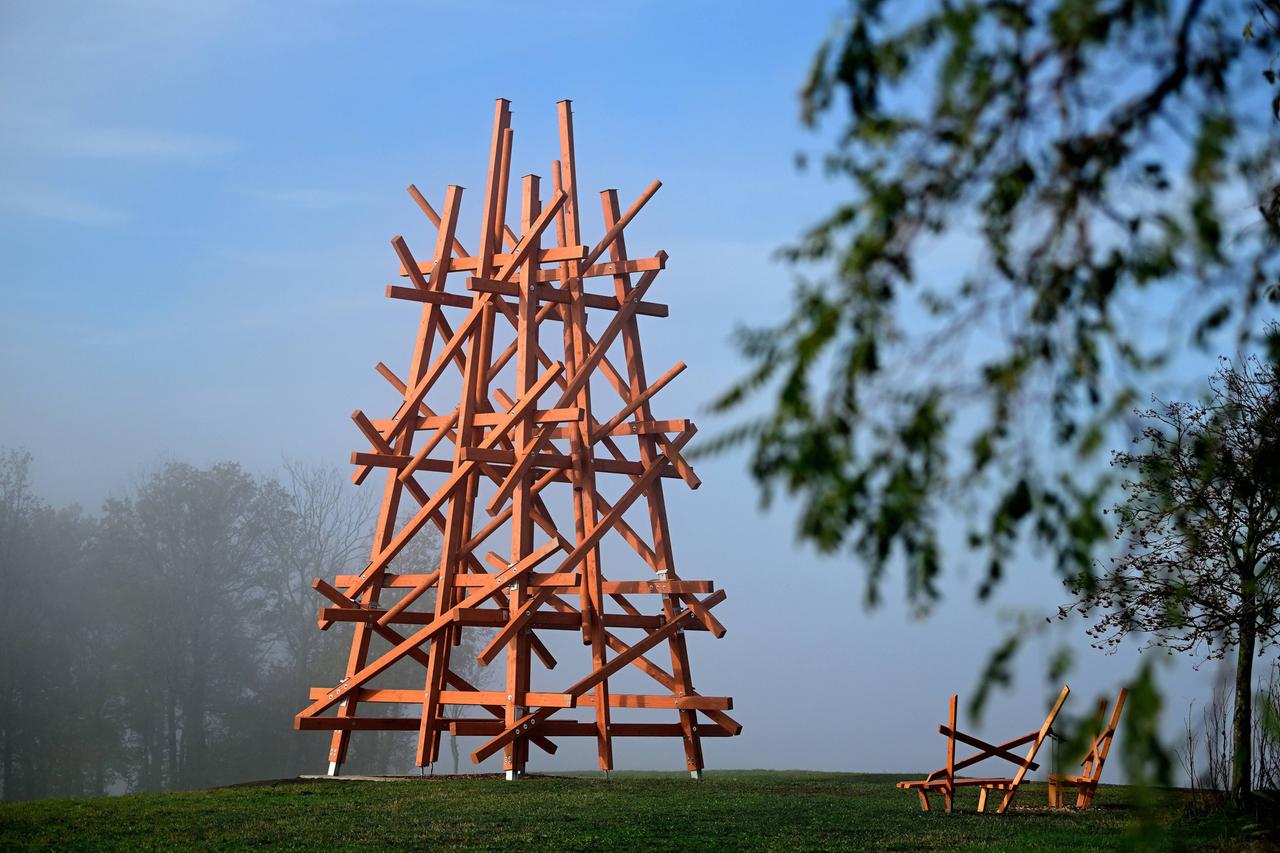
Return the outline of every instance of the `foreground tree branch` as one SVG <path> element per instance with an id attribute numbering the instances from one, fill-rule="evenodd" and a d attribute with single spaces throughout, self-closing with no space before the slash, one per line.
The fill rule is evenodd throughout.
<path id="1" fill-rule="evenodd" d="M 753 473 L 767 497 L 783 489 L 801 500 L 799 537 L 824 551 L 852 550 L 868 567 L 868 599 L 875 602 L 887 566 L 901 560 L 912 600 L 926 608 L 936 597 L 944 549 L 938 527 L 950 512 L 969 526 L 967 539 L 988 566 L 978 594 L 986 597 L 1001 580 L 1016 543 L 1030 538 L 1048 548 L 1064 577 L 1088 569 L 1108 537 L 1100 515 L 1109 483 L 1100 453 L 1171 358 L 1194 346 L 1218 350 L 1223 337 L 1244 352 L 1263 345 L 1265 323 L 1280 302 L 1277 204 L 1277 130 L 1270 107 L 1277 32 L 1253 3 L 1222 0 L 912 4 L 857 0 L 817 54 L 802 99 L 806 122 L 836 121 L 837 140 L 821 159 L 828 174 L 848 185 L 848 198 L 783 253 L 803 275 L 788 316 L 773 326 L 741 332 L 740 343 L 751 369 L 716 404 L 729 412 L 760 396 L 768 408 L 721 439 L 751 444 Z"/>

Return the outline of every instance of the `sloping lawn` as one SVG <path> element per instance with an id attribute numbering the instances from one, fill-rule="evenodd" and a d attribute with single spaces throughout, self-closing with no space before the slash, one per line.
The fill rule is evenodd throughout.
<path id="1" fill-rule="evenodd" d="M 1110 786 L 1101 790 L 1089 812 L 1049 810 L 1044 784 L 1026 784 L 1006 816 L 973 814 L 977 793 L 962 791 L 956 814 L 920 813 L 915 796 L 892 788 L 899 776 L 794 772 L 719 771 L 697 784 L 682 774 L 618 773 L 608 782 L 595 775 L 535 776 L 514 784 L 490 777 L 415 779 L 391 781 L 282 781 L 199 792 L 0 804 L 0 849 L 168 849 L 193 847 L 315 849 L 338 847 L 460 848 L 506 850 L 613 850 L 1062 849 L 1203 848 L 1265 849 L 1246 824 L 1183 817 L 1178 793 L 1170 794 L 1158 826 L 1138 835 L 1132 789 Z"/>

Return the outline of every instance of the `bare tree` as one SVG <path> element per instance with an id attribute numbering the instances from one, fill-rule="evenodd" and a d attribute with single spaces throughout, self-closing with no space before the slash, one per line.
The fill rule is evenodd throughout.
<path id="1" fill-rule="evenodd" d="M 1236 367 L 1225 360 L 1210 381 L 1211 399 L 1203 404 L 1172 402 L 1139 414 L 1150 423 L 1134 442 L 1145 445 L 1140 451 L 1114 453 L 1113 464 L 1137 476 L 1122 483 L 1128 497 L 1117 509 L 1118 537 L 1128 536 L 1128 548 L 1099 579 L 1085 572 L 1069 583 L 1079 600 L 1060 613 L 1101 611 L 1090 632 L 1099 647 L 1114 647 L 1131 632 L 1149 635 L 1151 644 L 1173 652 L 1205 654 L 1211 660 L 1236 655 L 1230 792 L 1238 804 L 1250 797 L 1252 781 L 1253 667 L 1255 657 L 1277 642 L 1280 628 L 1280 365 L 1249 358 Z"/>
<path id="2" fill-rule="evenodd" d="M 1229 680 L 1216 683 L 1210 700 L 1199 708 L 1198 722 L 1194 701 L 1189 707 L 1185 724 L 1184 744 L 1178 755 L 1201 811 L 1212 811 L 1232 784 L 1233 751 Z M 1272 661 L 1266 681 L 1256 693 L 1253 733 L 1252 788 L 1256 792 L 1280 790 L 1280 661 Z"/>
<path id="3" fill-rule="evenodd" d="M 1280 791 L 1280 661 L 1273 661 L 1265 688 L 1259 693 L 1258 704 L 1260 712 L 1255 715 L 1255 727 L 1254 742 L 1256 753 L 1254 765 L 1255 790 Z"/>
<path id="4" fill-rule="evenodd" d="M 263 488 L 277 492 L 285 514 L 266 531 L 267 567 L 265 605 L 262 609 L 260 635 L 277 643 L 279 658 L 276 663 L 289 690 L 279 692 L 282 713 L 291 716 L 297 703 L 305 700 L 308 689 L 340 664 L 342 649 L 333 636 L 315 631 L 317 598 L 310 584 L 316 576 L 329 577 L 354 569 L 368 549 L 373 507 L 369 491 L 356 489 L 339 469 L 285 459 L 281 480 L 268 483 Z M 301 771 L 305 745 L 318 738 L 296 735 L 290 738 L 286 765 L 291 775 Z"/>

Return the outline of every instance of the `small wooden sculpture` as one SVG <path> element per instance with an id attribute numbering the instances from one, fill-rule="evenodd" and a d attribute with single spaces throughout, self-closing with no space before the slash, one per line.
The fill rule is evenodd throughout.
<path id="1" fill-rule="evenodd" d="M 681 452 L 696 431 L 690 420 L 655 418 L 650 401 L 686 367 L 680 362 L 650 382 L 641 350 L 638 317 L 666 317 L 668 306 L 643 300 L 667 260 L 667 253 L 631 258 L 623 231 L 661 186 L 656 180 L 623 212 L 615 189 L 600 193 L 604 234 L 592 245 L 583 244 L 570 102 L 558 104 L 560 159 L 552 163 L 552 191 L 545 203 L 537 175 L 520 180 L 519 233 L 506 225 L 513 134 L 508 101 L 497 101 L 476 253 L 467 252 L 456 235 L 463 189 L 448 186 L 440 213 L 411 185 L 408 192 L 438 232 L 430 260 L 418 262 L 401 236 L 390 241 L 410 286 L 388 286 L 386 296 L 422 307 L 416 342 L 405 378 L 380 363 L 376 368 L 402 400 L 390 418 L 375 421 L 356 410 L 352 419 L 371 446 L 352 455 L 357 484 L 377 467 L 387 471 L 370 563 L 358 573 L 312 584 L 333 605 L 319 611 L 320 628 L 351 621 L 355 630 L 345 676 L 333 686 L 311 689 L 312 704 L 296 715 L 297 729 L 331 729 L 330 774 L 344 763 L 352 731 L 375 729 L 417 731 L 416 764 L 436 762 L 443 730 L 486 738 L 471 756 L 476 763 L 501 750 L 508 779 L 524 772 L 530 744 L 553 754 L 557 737 L 593 737 L 601 769 L 612 769 L 614 737 L 673 737 L 682 740 L 687 769 L 697 778 L 703 769 L 702 737 L 738 735 L 730 697 L 700 695 L 693 686 L 685 632 L 726 633 L 711 610 L 726 597 L 708 580 L 684 580 L 676 573 L 662 482 L 675 477 L 696 490 L 700 482 Z M 533 657 L 549 670 L 558 664 L 538 634 L 549 630 L 579 632 L 590 653 L 581 677 L 557 690 L 534 690 Z M 463 631 L 492 632 L 477 659 L 486 666 L 501 660 L 506 678 L 499 689 L 479 690 L 450 667 Z M 391 573 L 388 564 L 429 524 L 443 535 L 439 565 Z M 606 579 L 600 545 L 612 533 L 634 551 L 644 579 Z M 373 685 L 376 678 L 404 659 L 425 668 L 424 684 L 390 688 Z M 609 678 L 632 666 L 660 685 L 657 693 L 614 693 Z M 397 703 L 413 716 L 358 716 L 358 707 L 366 703 Z M 618 721 L 634 709 L 664 709 L 671 722 Z M 406 495 L 419 506 L 409 521 L 397 530 L 400 505 Z M 449 718 L 444 706 L 472 706 L 488 716 Z M 591 721 L 552 719 L 559 711 L 589 708 Z M 665 666 L 645 656 L 665 646 L 669 662 Z M 609 292 L 591 292 L 586 285 L 604 279 Z M 656 602 L 656 611 L 646 612 L 636 596 Z M 510 545 L 483 551 L 503 535 Z M 375 636 L 388 648 L 371 655 Z M 622 630 L 639 632 L 638 639 L 622 640 Z M 466 287 L 446 288 L 462 274 Z"/>
<path id="2" fill-rule="evenodd" d="M 988 792 L 993 790 L 1004 792 L 997 814 L 1004 814 L 1028 771 L 1039 769 L 1034 759 L 1040 747 L 1049 734 L 1053 723 L 1069 693 L 1069 687 L 1064 686 L 1039 730 L 1033 731 L 1000 744 L 992 744 L 957 730 L 957 695 L 950 696 L 948 724 L 939 726 L 939 732 L 947 738 L 947 763 L 924 779 L 898 782 L 896 788 L 917 791 L 923 812 L 929 810 L 928 793 L 943 794 L 945 813 L 951 813 L 955 791 L 961 787 L 976 787 L 980 789 L 977 811 L 985 812 Z M 979 778 L 957 777 L 956 772 L 991 758 L 997 758 L 1010 762 L 1018 768 L 1013 777 L 991 777 Z M 957 761 L 955 755 L 957 741 L 978 749 L 975 753 Z M 1020 757 L 1010 751 L 1028 743 L 1032 744 L 1026 754 Z"/>
<path id="3" fill-rule="evenodd" d="M 1116 732 L 1119 720 L 1127 695 L 1127 688 L 1121 688 L 1109 721 L 1101 732 L 1093 740 L 1090 748 L 1082 761 L 1082 773 L 1078 775 L 1060 775 L 1052 772 L 1049 777 L 1049 805 L 1060 808 L 1064 806 L 1063 787 L 1077 787 L 1076 807 L 1083 809 L 1088 808 L 1097 789 L 1104 764 Z M 1099 702 L 1098 720 L 1104 720 L 1108 704 L 1104 698 Z"/>

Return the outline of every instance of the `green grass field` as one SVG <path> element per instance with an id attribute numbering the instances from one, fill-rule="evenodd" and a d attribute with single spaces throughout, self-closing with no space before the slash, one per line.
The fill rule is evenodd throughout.
<path id="1" fill-rule="evenodd" d="M 881 849 L 1131 849 L 1137 845 L 1187 849 L 1267 847 L 1262 840 L 1248 841 L 1249 825 L 1188 817 L 1180 805 L 1181 795 L 1170 793 L 1166 818 L 1145 836 L 1135 836 L 1134 791 L 1123 787 L 1105 787 L 1089 812 L 1048 810 L 1044 784 L 1026 784 L 1006 816 L 973 814 L 977 794 L 961 792 L 958 814 L 920 813 L 914 796 L 892 788 L 897 776 L 795 772 L 711 771 L 704 782 L 694 783 L 683 774 L 619 773 L 607 782 L 595 775 L 531 777 L 513 785 L 492 777 L 417 779 L 398 781 L 290 781 L 186 793 L 0 804 L 0 849 L 169 849 L 189 847 L 319 849 L 329 847 L 370 847 L 562 850 L 729 849 L 794 850 Z"/>

